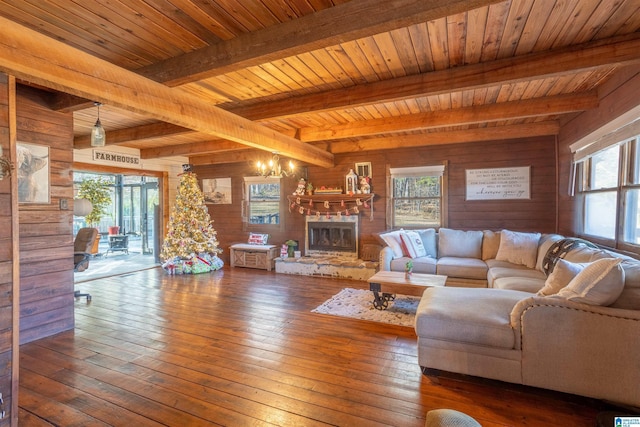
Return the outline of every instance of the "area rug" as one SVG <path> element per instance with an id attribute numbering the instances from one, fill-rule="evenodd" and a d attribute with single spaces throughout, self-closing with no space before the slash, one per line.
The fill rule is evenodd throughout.
<path id="1" fill-rule="evenodd" d="M 403 326 L 413 327 L 416 310 L 421 297 L 400 295 L 396 295 L 395 300 L 390 301 L 386 310 L 379 310 L 373 307 L 373 294 L 371 291 L 359 289 L 345 288 L 328 300 L 313 310 L 311 312 L 359 319 L 364 320 L 393 324 Z"/>

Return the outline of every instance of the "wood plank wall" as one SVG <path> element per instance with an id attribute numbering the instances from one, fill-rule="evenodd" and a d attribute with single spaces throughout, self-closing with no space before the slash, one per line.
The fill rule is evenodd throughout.
<path id="1" fill-rule="evenodd" d="M 448 197 L 448 226 L 452 228 L 498 230 L 504 228 L 523 231 L 556 232 L 556 146 L 554 137 L 538 137 L 529 139 L 434 146 L 418 148 L 371 151 L 344 155 L 336 155 L 334 168 L 307 167 L 309 180 L 316 186 L 344 186 L 344 177 L 356 162 L 372 162 L 372 190 L 376 196 L 374 204 L 374 219 L 370 222 L 368 210 L 360 209 L 360 245 L 378 242 L 375 234 L 387 229 L 386 218 L 386 166 L 403 167 L 441 164 L 448 161 L 449 192 Z M 246 164 L 224 165 L 196 166 L 194 170 L 200 179 L 232 177 L 232 205 L 209 205 L 209 210 L 217 230 L 220 247 L 224 249 L 223 259 L 228 260 L 228 245 L 246 240 L 249 229 L 244 229 L 241 220 L 241 206 L 243 177 L 253 175 L 252 165 Z M 465 169 L 508 167 L 531 166 L 531 200 L 465 201 Z M 280 244 L 289 239 L 299 240 L 302 246 L 304 241 L 304 216 L 295 211 L 284 215 L 285 226 L 283 230 L 270 230 L 272 243 Z M 294 192 L 297 180 L 286 178 L 283 182 L 285 196 Z M 252 231 L 261 231 L 260 226 L 254 226 Z"/>
<path id="2" fill-rule="evenodd" d="M 72 166 L 73 120 L 72 114 L 52 111 L 47 106 L 47 93 L 29 87 L 17 86 L 17 141 L 48 146 L 50 158 L 50 204 L 20 204 L 20 224 L 21 332 L 21 344 L 73 328 L 74 324 L 72 207 L 73 191 Z M 60 199 L 67 199 L 69 210 L 60 210 Z"/>
<path id="3" fill-rule="evenodd" d="M 11 407 L 12 373 L 12 355 L 13 316 L 12 305 L 13 300 L 12 289 L 13 284 L 12 271 L 12 211 L 10 179 L 3 179 L 0 183 L 0 391 L 4 395 L 5 405 L 3 409 L 7 410 Z M 8 77 L 0 72 L 0 145 L 3 149 L 4 155 L 9 156 L 10 136 L 9 132 L 8 87 Z M 0 425 L 8 425 L 9 416 L 4 421 L 0 421 Z"/>

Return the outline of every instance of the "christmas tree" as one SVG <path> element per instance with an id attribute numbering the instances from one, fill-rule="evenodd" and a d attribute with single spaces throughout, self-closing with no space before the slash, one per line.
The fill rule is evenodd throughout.
<path id="1" fill-rule="evenodd" d="M 181 174 L 177 197 L 171 211 L 168 232 L 165 237 L 160 257 L 166 262 L 162 265 L 169 273 L 196 273 L 218 269 L 223 265 L 217 254 L 223 251 L 218 248 L 217 233 L 213 227 L 211 218 L 205 203 L 203 194 L 198 185 L 197 178 L 187 164 L 182 168 L 185 172 Z M 206 269 L 208 263 L 210 268 Z"/>

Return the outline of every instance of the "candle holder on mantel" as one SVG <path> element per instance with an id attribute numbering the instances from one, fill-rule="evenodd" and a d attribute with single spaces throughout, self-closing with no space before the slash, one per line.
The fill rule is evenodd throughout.
<path id="1" fill-rule="evenodd" d="M 356 193 L 358 189 L 358 177 L 353 170 L 354 169 L 350 169 L 348 174 L 346 175 L 345 180 L 345 193 L 349 195 L 351 195 L 356 194 Z"/>

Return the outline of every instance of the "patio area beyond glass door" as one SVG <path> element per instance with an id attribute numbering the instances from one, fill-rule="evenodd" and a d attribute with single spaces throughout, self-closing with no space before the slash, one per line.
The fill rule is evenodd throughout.
<path id="1" fill-rule="evenodd" d="M 154 218 L 155 206 L 159 204 L 158 195 L 158 179 L 153 177 L 123 176 L 122 181 L 121 227 L 126 234 L 139 241 L 140 249 L 143 254 L 153 254 L 153 239 L 155 238 L 154 225 Z"/>

